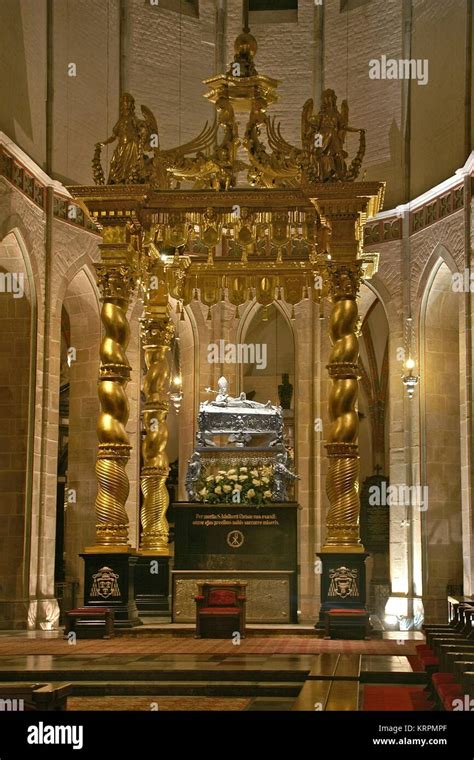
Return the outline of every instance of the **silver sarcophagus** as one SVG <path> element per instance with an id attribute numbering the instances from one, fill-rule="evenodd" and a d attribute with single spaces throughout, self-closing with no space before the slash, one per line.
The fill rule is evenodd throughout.
<path id="1" fill-rule="evenodd" d="M 215 400 L 200 402 L 195 452 L 188 464 L 186 486 L 190 501 L 229 502 L 264 503 L 270 501 L 288 501 L 287 485 L 297 477 L 291 470 L 291 457 L 283 442 L 284 426 L 282 409 L 269 401 L 264 404 L 247 399 L 244 392 L 235 398 L 229 395 L 227 379 L 220 377 Z"/>
<path id="2" fill-rule="evenodd" d="M 271 447 L 283 444 L 283 415 L 281 407 L 276 407 L 269 402 L 265 404 L 247 400 L 243 392 L 238 398 L 233 398 L 222 392 L 225 378 L 221 378 L 219 389 L 215 401 L 201 403 L 198 420 L 199 431 L 197 435 L 197 444 L 202 447 L 219 445 L 223 445 L 222 437 L 227 436 L 227 444 L 240 448 L 257 444 Z"/>

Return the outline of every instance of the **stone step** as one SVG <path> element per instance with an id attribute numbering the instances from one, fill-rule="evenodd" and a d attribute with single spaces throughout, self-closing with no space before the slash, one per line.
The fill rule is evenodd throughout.
<path id="1" fill-rule="evenodd" d="M 117 637 L 122 636 L 130 637 L 149 636 L 172 636 L 194 637 L 196 628 L 194 623 L 173 623 L 169 622 L 151 623 L 145 622 L 142 626 L 126 629 L 116 629 L 115 634 Z M 290 636 L 310 636 L 314 638 L 322 638 L 323 632 L 315 630 L 314 625 L 290 624 L 247 624 L 246 629 L 246 638 L 257 637 Z"/>
<path id="2" fill-rule="evenodd" d="M 242 681 L 233 683 L 222 681 L 215 681 L 211 683 L 206 681 L 188 681 L 184 680 L 176 682 L 150 681 L 146 682 L 140 681 L 109 681 L 105 683 L 101 681 L 85 681 L 72 683 L 72 689 L 71 696 L 167 696 L 248 696 L 287 697 L 297 698 L 302 686 L 300 682 L 275 681 L 269 682 Z"/>
<path id="3" fill-rule="evenodd" d="M 48 681 L 59 680 L 75 683 L 90 681 L 92 676 L 95 682 L 135 682 L 139 680 L 145 682 L 158 682 L 164 684 L 171 684 L 185 681 L 189 683 L 201 681 L 227 683 L 254 682 L 272 682 L 299 683 L 300 687 L 307 677 L 308 670 L 301 670 L 257 669 L 253 670 L 245 669 L 219 669 L 215 667 L 207 669 L 204 662 L 198 669 L 167 669 L 153 668 L 142 669 L 138 667 L 125 669 L 108 668 L 103 666 L 96 670 L 78 670 L 70 668 L 53 668 L 46 670 L 42 670 L 0 671 L 0 683 L 4 681 L 11 681 L 13 676 L 17 682 L 32 681 Z"/>

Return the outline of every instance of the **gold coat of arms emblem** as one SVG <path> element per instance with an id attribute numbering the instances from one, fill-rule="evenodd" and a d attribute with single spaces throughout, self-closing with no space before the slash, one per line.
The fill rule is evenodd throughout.
<path id="1" fill-rule="evenodd" d="M 111 597 L 116 597 L 120 596 L 120 590 L 118 584 L 119 575 L 110 568 L 108 567 L 102 567 L 97 573 L 93 574 L 93 582 L 90 597 L 100 597 L 104 599 Z"/>
<path id="2" fill-rule="evenodd" d="M 328 594 L 328 597 L 333 597 L 337 596 L 341 598 L 354 597 L 359 595 L 357 579 L 358 580 L 358 569 L 350 569 L 344 566 L 342 566 L 336 569 L 330 569 L 329 573 L 330 583 Z"/>

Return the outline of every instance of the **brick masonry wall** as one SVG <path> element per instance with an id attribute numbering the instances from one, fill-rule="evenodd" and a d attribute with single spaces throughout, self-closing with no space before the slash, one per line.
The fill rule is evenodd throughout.
<path id="1" fill-rule="evenodd" d="M 368 178 L 387 180 L 386 208 L 406 201 L 404 186 L 408 172 L 411 199 L 452 174 L 466 159 L 464 144 L 464 96 L 466 0 L 446 0 L 442 3 L 417 0 L 413 3 L 411 39 L 404 39 L 405 21 L 400 0 L 374 0 L 346 4 L 342 10 L 339 2 L 324 2 L 323 39 L 317 25 L 319 10 L 312 0 L 299 0 L 298 22 L 254 24 L 252 30 L 258 41 L 257 69 L 280 80 L 280 99 L 270 111 L 281 120 L 284 135 L 293 143 L 299 143 L 301 106 L 308 97 L 315 97 L 322 86 L 334 88 L 340 100 L 349 99 L 351 124 L 367 129 L 367 152 L 364 167 Z M 122 28 L 123 56 L 120 62 L 119 0 L 77 0 L 73 2 L 53 1 L 52 82 L 53 86 L 52 163 L 54 176 L 67 183 L 90 183 L 93 144 L 111 134 L 118 115 L 118 98 L 122 68 L 122 86 L 136 97 L 138 115 L 141 102 L 151 108 L 158 121 L 161 144 L 167 149 L 192 138 L 213 115 L 200 81 L 216 73 L 216 59 L 232 60 L 234 40 L 241 27 L 241 0 L 226 0 L 224 48 L 222 48 L 214 0 L 201 0 L 199 19 L 138 0 L 127 0 Z M 0 11 L 0 63 L 5 74 L 0 85 L 0 127 L 43 167 L 46 160 L 46 0 L 2 0 Z M 405 160 L 405 138 L 407 111 L 406 86 L 401 80 L 369 79 L 369 61 L 384 56 L 388 59 L 412 58 L 429 61 L 429 79 L 426 85 L 411 84 L 410 167 Z M 67 76 L 70 62 L 77 66 L 77 77 Z M 317 62 L 321 44 L 323 48 L 323 67 Z M 349 136 L 349 145 L 353 151 L 357 136 Z M 105 159 L 110 158 L 110 148 L 104 148 Z"/>

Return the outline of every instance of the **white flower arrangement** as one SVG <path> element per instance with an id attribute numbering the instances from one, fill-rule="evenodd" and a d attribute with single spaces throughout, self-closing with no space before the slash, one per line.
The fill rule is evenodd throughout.
<path id="1" fill-rule="evenodd" d="M 198 481 L 196 490 L 200 501 L 208 503 L 232 503 L 235 499 L 235 494 L 239 493 L 240 503 L 260 505 L 271 501 L 272 493 L 271 487 L 273 471 L 271 465 L 261 465 L 250 470 L 245 466 L 232 468 L 228 470 L 220 470 L 215 474 L 204 476 Z"/>

